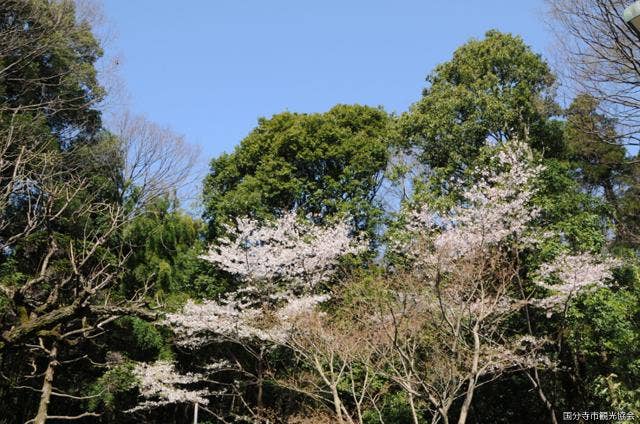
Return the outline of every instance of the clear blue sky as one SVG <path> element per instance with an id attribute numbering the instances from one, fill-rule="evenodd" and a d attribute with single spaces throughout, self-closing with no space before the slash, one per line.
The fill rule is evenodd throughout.
<path id="1" fill-rule="evenodd" d="M 233 148 L 255 125 L 258 117 L 271 115 L 286 110 L 300 112 L 321 112 L 338 103 L 356 103 L 383 107 L 389 111 L 402 112 L 420 96 L 426 74 L 437 64 L 448 59 L 456 48 L 472 37 L 480 38 L 488 30 L 493 28 L 521 35 L 537 52 L 546 53 L 550 37 L 543 22 L 544 0 L 325 0 L 321 1 L 285 0 L 103 0 L 107 18 L 115 28 L 118 37 L 110 48 L 121 57 L 120 73 L 131 97 L 131 109 L 186 136 L 190 142 L 200 144 L 207 159 Z"/>

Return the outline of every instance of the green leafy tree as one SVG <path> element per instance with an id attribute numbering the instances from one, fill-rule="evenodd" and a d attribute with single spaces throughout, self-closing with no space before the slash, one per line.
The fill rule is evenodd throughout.
<path id="1" fill-rule="evenodd" d="M 66 143 L 72 138 L 97 130 L 100 125 L 100 113 L 91 107 L 104 98 L 105 91 L 98 83 L 95 63 L 103 53 L 98 41 L 92 34 L 90 24 L 86 21 L 75 21 L 75 2 L 68 0 L 56 1 L 34 0 L 5 0 L 0 7 L 0 110 L 3 114 L 20 113 L 44 116 L 49 127 Z"/>
<path id="2" fill-rule="evenodd" d="M 325 113 L 311 114 L 281 113 L 269 119 L 260 119 L 258 125 L 231 154 L 224 154 L 211 161 L 211 171 L 205 181 L 204 193 L 205 203 L 205 217 L 209 219 L 211 237 L 219 232 L 222 224 L 237 216 L 251 216 L 262 219 L 275 215 L 284 210 L 297 209 L 304 214 L 313 214 L 317 220 L 338 213 L 348 213 L 353 216 L 360 229 L 372 230 L 380 212 L 375 200 L 387 162 L 386 137 L 390 120 L 384 111 L 372 107 L 340 105 Z"/>
<path id="3" fill-rule="evenodd" d="M 417 150 L 420 160 L 431 168 L 450 168 L 450 172 L 462 169 L 478 154 L 480 148 L 488 143 L 500 143 L 513 138 L 530 141 L 533 146 L 550 148 L 557 142 L 557 130 L 549 119 L 559 111 L 553 100 L 555 78 L 545 61 L 528 47 L 520 37 L 492 30 L 481 40 L 472 40 L 456 50 L 451 60 L 437 66 L 427 78 L 428 86 L 424 89 L 422 99 L 413 105 L 410 111 L 401 117 L 399 126 L 401 145 Z"/>
<path id="4" fill-rule="evenodd" d="M 225 289 L 217 283 L 214 270 L 208 263 L 197 257 L 205 251 L 205 244 L 203 238 L 205 227 L 201 220 L 192 217 L 180 210 L 175 200 L 167 197 L 158 199 L 124 229 L 123 236 L 132 251 L 125 265 L 126 270 L 122 280 L 124 292 L 130 294 L 148 287 L 148 294 L 154 298 L 150 302 L 172 307 L 188 294 L 198 297 L 214 297 Z"/>
<path id="5" fill-rule="evenodd" d="M 615 224 L 617 242 L 622 246 L 632 247 L 640 245 L 640 196 L 640 162 L 627 160 L 628 153 L 624 145 L 620 144 L 620 138 L 616 130 L 616 121 L 598 112 L 599 104 L 597 99 L 587 94 L 581 94 L 575 98 L 566 112 L 567 120 L 565 130 L 565 136 L 567 148 L 567 157 L 576 169 L 581 183 L 587 190 L 603 199 L 609 207 L 608 216 Z"/>

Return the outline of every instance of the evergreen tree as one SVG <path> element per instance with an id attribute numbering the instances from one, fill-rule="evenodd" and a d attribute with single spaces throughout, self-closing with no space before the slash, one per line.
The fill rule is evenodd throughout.
<path id="1" fill-rule="evenodd" d="M 221 156 L 211 161 L 211 171 L 205 181 L 204 193 L 205 203 L 205 216 L 209 221 L 210 237 L 218 234 L 223 224 L 238 216 L 250 216 L 261 219 L 279 214 L 287 210 L 296 209 L 303 215 L 312 214 L 314 220 L 319 221 L 337 213 L 348 213 L 354 218 L 359 228 L 372 232 L 378 222 L 380 211 L 376 198 L 387 162 L 387 136 L 389 117 L 383 110 L 362 106 L 338 105 L 326 113 L 310 114 L 283 113 L 259 121 L 258 127 L 240 143 L 233 153 Z"/>

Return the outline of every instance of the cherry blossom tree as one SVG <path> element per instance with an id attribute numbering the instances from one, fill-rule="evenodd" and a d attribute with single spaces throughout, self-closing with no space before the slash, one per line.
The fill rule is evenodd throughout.
<path id="1" fill-rule="evenodd" d="M 348 220 L 343 220 L 326 227 L 318 226 L 306 221 L 300 221 L 294 211 L 289 211 L 273 223 L 264 224 L 252 219 L 245 218 L 237 220 L 236 227 L 225 225 L 228 235 L 220 238 L 202 258 L 249 283 L 269 282 L 285 280 L 290 284 L 296 283 L 304 284 L 311 290 L 318 283 L 325 280 L 331 276 L 342 256 L 361 252 L 366 246 L 362 241 L 353 237 L 353 229 Z"/>
<path id="2" fill-rule="evenodd" d="M 461 192 L 459 204 L 444 213 L 421 207 L 409 214 L 405 235 L 397 238 L 394 248 L 409 258 L 412 265 L 399 280 L 388 286 L 389 295 L 377 307 L 379 314 L 377 319 L 387 344 L 378 347 L 392 358 L 384 370 L 407 392 L 415 423 L 419 422 L 412 399 L 426 399 L 432 412 L 433 422 L 449 422 L 450 408 L 457 399 L 463 400 L 457 423 L 465 423 L 476 387 L 495 379 L 507 372 L 553 367 L 552 361 L 543 354 L 547 341 L 532 335 L 510 336 L 524 332 L 510 327 L 507 321 L 528 306 L 553 308 L 568 301 L 571 295 L 600 284 L 610 275 L 611 262 L 585 252 L 575 256 L 561 255 L 553 262 L 541 265 L 536 281 L 538 285 L 550 291 L 551 295 L 533 300 L 525 298 L 519 288 L 523 283 L 521 258 L 526 249 L 534 249 L 547 234 L 534 226 L 540 212 L 534 205 L 535 183 L 543 168 L 535 163 L 527 146 L 516 140 L 499 147 L 491 168 L 476 169 L 470 183 L 455 181 Z M 552 275 L 559 284 L 549 284 Z"/>
<path id="3" fill-rule="evenodd" d="M 331 227 L 323 227 L 299 221 L 294 212 L 288 212 L 275 222 L 264 224 L 248 219 L 239 219 L 235 228 L 228 226 L 228 236 L 221 237 L 202 258 L 239 277 L 244 283 L 241 287 L 218 300 L 206 300 L 201 303 L 188 302 L 180 313 L 167 314 L 167 322 L 175 331 L 180 345 L 195 348 L 212 341 L 229 340 L 259 341 L 277 343 L 285 338 L 292 319 L 328 299 L 328 295 L 315 292 L 319 283 L 328 280 L 337 268 L 340 258 L 348 254 L 356 254 L 366 248 L 366 244 L 354 237 L 348 222 L 342 221 Z"/>
<path id="4" fill-rule="evenodd" d="M 206 379 L 206 375 L 199 373 L 190 373 L 182 374 L 177 372 L 173 363 L 161 361 L 152 364 L 142 363 L 136 364 L 133 371 L 134 376 L 138 379 L 139 394 L 147 400 L 126 411 L 131 412 L 148 409 L 175 403 L 189 403 L 207 405 L 208 401 L 207 397 L 213 394 L 206 389 L 194 390 L 189 390 L 186 386 L 201 382 Z"/>
<path id="5" fill-rule="evenodd" d="M 267 355 L 274 349 L 285 346 L 299 316 L 313 310 L 315 306 L 329 299 L 328 294 L 319 292 L 319 285 L 332 277 L 337 269 L 341 257 L 348 254 L 356 254 L 367 248 L 365 241 L 356 237 L 349 222 L 344 220 L 326 228 L 299 220 L 293 210 L 271 224 L 248 219 L 238 219 L 236 226 L 227 226 L 227 234 L 219 239 L 202 258 L 213 263 L 220 269 L 235 275 L 242 283 L 238 289 L 216 300 L 188 301 L 180 312 L 166 314 L 165 323 L 173 329 L 178 347 L 193 350 L 201 349 L 212 343 L 229 343 L 239 346 L 255 360 L 250 369 L 236 360 L 234 365 L 241 376 L 250 378 L 257 389 L 255 411 L 250 414 L 258 421 L 262 412 L 263 384 L 266 377 Z M 142 378 L 157 369 L 147 365 L 140 368 Z M 242 399 L 247 409 L 251 407 Z M 169 370 L 164 364 L 162 370 Z M 158 403 L 145 403 L 152 406 Z"/>
<path id="6" fill-rule="evenodd" d="M 541 241 L 554 235 L 536 226 L 540 211 L 534 204 L 536 182 L 544 168 L 536 164 L 527 145 L 514 140 L 497 148 L 489 166 L 473 170 L 468 181 L 453 181 L 459 192 L 459 202 L 447 211 L 436 211 L 423 205 L 408 213 L 404 229 L 396 234 L 389 248 L 406 257 L 408 266 L 364 283 L 349 279 L 333 286 L 332 292 L 323 291 L 339 266 L 341 256 L 360 253 L 367 245 L 354 234 L 346 220 L 326 228 L 298 220 L 292 211 L 271 224 L 241 218 L 202 258 L 237 277 L 241 283 L 238 289 L 216 300 L 190 301 L 178 312 L 166 314 L 165 323 L 173 329 L 178 347 L 196 352 L 210 345 L 232 344 L 244 350 L 254 360 L 251 368 L 232 357 L 233 368 L 257 390 L 250 403 L 236 384 L 227 386 L 249 413 L 242 418 L 260 422 L 264 416 L 263 385 L 267 378 L 284 388 L 304 394 L 318 405 L 323 405 L 337 423 L 364 423 L 365 410 L 376 410 L 382 423 L 381 394 L 390 387 L 401 390 L 408 402 L 414 424 L 420 423 L 426 409 L 434 422 L 450 423 L 453 405 L 459 401 L 458 424 L 465 423 L 477 388 L 509 373 L 523 372 L 530 377 L 553 422 L 557 422 L 553 406 L 541 388 L 538 369 L 554 369 L 546 337 L 536 337 L 530 329 L 516 328 L 514 318 L 528 314 L 528 306 L 552 313 L 564 309 L 576 295 L 606 284 L 617 261 L 586 252 L 563 253 L 528 274 L 523 264 L 523 256 L 539 248 Z M 143 396 L 149 399 L 140 408 L 175 401 L 189 401 L 201 404 L 217 392 L 185 392 L 177 386 L 207 379 L 201 374 L 174 375 L 170 364 L 140 365 L 139 372 Z M 269 354 L 276 351 L 292 353 L 302 367 L 291 371 L 282 379 L 269 368 Z M 154 372 L 166 372 L 167 387 L 153 383 Z M 537 296 L 524 295 L 523 285 L 530 286 Z M 317 306 L 334 297 L 329 309 Z"/>

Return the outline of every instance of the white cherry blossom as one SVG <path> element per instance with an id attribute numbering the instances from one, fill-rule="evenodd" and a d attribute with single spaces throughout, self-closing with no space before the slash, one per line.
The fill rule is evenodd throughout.
<path id="1" fill-rule="evenodd" d="M 202 258 L 214 264 L 221 269 L 235 275 L 248 282 L 272 281 L 278 279 L 301 282 L 313 287 L 330 276 L 340 258 L 346 254 L 362 252 L 366 248 L 366 244 L 352 236 L 353 230 L 347 221 L 342 221 L 329 226 L 321 226 L 298 220 L 295 211 L 289 211 L 272 223 L 262 223 L 247 218 L 237 220 L 236 226 L 226 226 L 228 235 L 221 237 Z"/>
<path id="2" fill-rule="evenodd" d="M 166 321 L 175 331 L 178 344 L 185 347 L 197 348 L 207 343 L 224 340 L 279 343 L 285 339 L 296 316 L 311 310 L 318 304 L 327 300 L 330 296 L 314 293 L 318 283 L 327 280 L 335 271 L 340 258 L 348 254 L 356 254 L 367 248 L 366 243 L 354 236 L 348 221 L 340 221 L 331 226 L 321 226 L 298 220 L 293 210 L 270 224 L 247 219 L 240 219 L 235 227 L 227 226 L 228 235 L 220 238 L 202 258 L 211 262 L 221 269 L 238 276 L 244 283 L 239 289 L 218 300 L 206 300 L 200 303 L 189 301 L 180 312 L 167 314 Z"/>
<path id="3" fill-rule="evenodd" d="M 126 412 L 133 412 L 141 410 L 151 409 L 165 405 L 179 403 L 195 403 L 207 406 L 208 402 L 207 396 L 213 394 L 206 389 L 196 390 L 191 390 L 185 387 L 200 382 L 205 379 L 204 375 L 196 373 L 191 373 L 181 374 L 176 371 L 173 363 L 164 361 L 159 361 L 154 363 L 137 363 L 133 372 L 138 381 L 138 386 L 140 391 L 140 395 L 146 400 Z"/>
<path id="4" fill-rule="evenodd" d="M 531 204 L 535 191 L 532 184 L 545 168 L 533 164 L 530 149 L 523 143 L 515 141 L 507 144 L 496 156 L 497 163 L 493 170 L 476 170 L 475 184 L 463 191 L 459 205 L 444 213 L 436 213 L 426 205 L 411 214 L 406 229 L 419 237 L 414 237 L 407 243 L 399 243 L 400 250 L 416 259 L 418 265 L 437 265 L 446 268 L 449 263 L 452 267 L 457 258 L 480 251 L 486 247 L 499 244 L 509 237 L 529 244 L 534 240 L 526 232 L 528 226 L 539 214 L 539 210 Z M 423 243 L 425 235 L 432 246 L 426 249 Z"/>
<path id="5" fill-rule="evenodd" d="M 551 316 L 553 312 L 564 309 L 568 301 L 579 293 L 607 286 L 606 281 L 612 277 L 612 269 L 620 265 L 619 261 L 611 258 L 599 258 L 589 253 L 584 253 L 577 255 L 570 255 L 565 253 L 556 257 L 552 262 L 541 265 L 538 271 L 538 278 L 534 281 L 537 285 L 550 291 L 551 295 L 544 298 L 535 300 L 534 304 L 547 310 L 547 316 Z"/>

